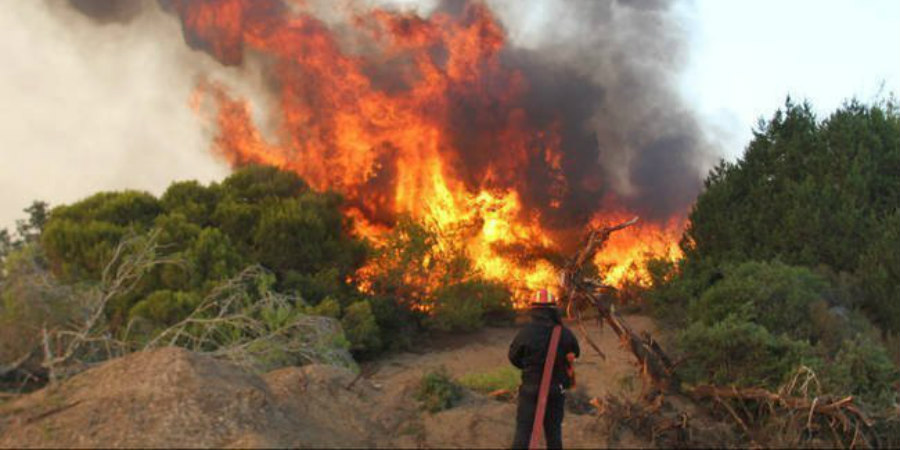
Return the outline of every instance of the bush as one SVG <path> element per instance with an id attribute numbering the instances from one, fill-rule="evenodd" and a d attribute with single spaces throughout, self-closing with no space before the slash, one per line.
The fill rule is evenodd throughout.
<path id="1" fill-rule="evenodd" d="M 658 279 L 650 298 L 674 300 L 664 306 L 673 309 L 687 297 L 687 313 L 683 316 L 684 331 L 679 334 L 677 342 L 686 359 L 679 369 L 679 374 L 686 382 L 763 386 L 775 389 L 800 363 L 814 368 L 831 393 L 857 395 L 870 405 L 886 406 L 891 396 L 892 364 L 889 353 L 879 341 L 880 333 L 860 312 L 848 309 L 854 278 L 824 271 L 824 275 L 806 268 L 785 265 L 779 262 L 748 262 L 727 265 L 721 270 L 695 262 L 693 268 L 677 272 L 673 267 L 663 268 L 650 279 Z"/>
<path id="2" fill-rule="evenodd" d="M 864 402 L 879 408 L 884 408 L 890 406 L 898 400 L 892 386 L 899 375 L 884 346 L 872 341 L 869 337 L 858 333 L 856 336 L 845 341 L 832 362 L 827 367 L 825 380 L 828 387 L 832 392 L 850 393 L 859 397 Z"/>
<path id="3" fill-rule="evenodd" d="M 454 406 L 458 401 L 462 399 L 462 391 L 461 387 L 452 381 L 445 367 L 441 366 L 436 370 L 425 374 L 422 378 L 415 394 L 415 398 L 422 403 L 422 408 L 432 413 L 448 409 Z"/>
<path id="4" fill-rule="evenodd" d="M 379 329 L 372 311 L 371 305 L 366 299 L 352 304 L 346 308 L 341 323 L 348 340 L 351 344 L 351 350 L 356 354 L 364 355 L 376 353 L 381 350 L 382 345 L 379 333 Z"/>
<path id="5" fill-rule="evenodd" d="M 330 297 L 324 299 L 318 304 L 308 308 L 308 314 L 317 315 L 334 318 L 336 319 L 341 317 L 341 308 L 339 303 L 334 299 Z"/>
<path id="6" fill-rule="evenodd" d="M 693 323 L 679 335 L 678 341 L 687 358 L 679 372 L 680 376 L 686 381 L 692 383 L 708 382 L 725 385 L 777 387 L 792 370 L 800 364 L 818 366 L 812 350 L 808 343 L 793 340 L 784 335 L 775 336 L 764 327 L 732 313 L 723 320 L 710 324 L 699 321 Z"/>
<path id="7" fill-rule="evenodd" d="M 780 260 L 788 264 L 813 268 L 823 265 L 837 273 L 846 272 L 860 279 L 864 294 L 861 303 L 871 319 L 888 331 L 900 331 L 900 252 L 895 251 L 900 243 L 900 181 L 896 168 L 900 166 L 900 115 L 895 98 L 866 105 L 854 100 L 847 102 L 823 121 L 816 118 L 811 105 L 788 102 L 767 121 L 762 122 L 742 156 L 736 162 L 722 162 L 709 174 L 690 214 L 682 245 L 687 260 L 713 259 L 721 263 Z"/>
<path id="8" fill-rule="evenodd" d="M 873 234 L 880 235 L 879 239 L 862 255 L 860 266 L 860 285 L 865 294 L 862 306 L 869 314 L 873 321 L 887 330 L 900 331 L 900 251 L 900 210 L 896 210 L 889 218 L 885 220 L 880 230 L 874 230 Z"/>
<path id="9" fill-rule="evenodd" d="M 654 317 L 671 325 L 677 329 L 686 326 L 689 321 L 688 308 L 689 303 L 721 279 L 722 275 L 720 270 L 710 261 L 682 260 L 675 262 L 665 259 L 650 259 L 646 264 L 650 280 L 650 289 L 646 294 L 650 310 Z"/>
<path id="10" fill-rule="evenodd" d="M 199 303 L 201 299 L 196 294 L 189 292 L 177 292 L 166 290 L 159 290 L 154 292 L 136 304 L 130 311 L 130 318 L 132 319 L 140 317 L 149 321 L 156 326 L 169 326 L 174 324 L 190 314 Z"/>
<path id="11" fill-rule="evenodd" d="M 191 310 L 187 297 L 203 298 L 224 281 L 238 274 L 242 268 L 260 263 L 275 274 L 274 289 L 290 292 L 315 304 L 328 297 L 351 300 L 357 291 L 348 278 L 362 265 L 365 252 L 364 244 L 349 234 L 349 223 L 341 212 L 341 197 L 333 193 L 311 191 L 296 174 L 271 167 L 249 166 L 236 171 L 221 183 L 205 187 L 193 182 L 173 183 L 159 201 L 150 194 L 130 191 L 99 193 L 73 204 L 55 207 L 46 222 L 34 219 L 35 226 L 43 226 L 40 243 L 45 250 L 48 267 L 64 282 L 97 282 L 118 241 L 130 233 L 143 233 L 153 229 L 159 230 L 159 250 L 179 263 L 157 267 L 128 294 L 112 299 L 105 310 L 114 334 L 125 330 L 129 318 L 142 317 L 156 324 L 169 324 L 184 318 Z"/>
<path id="12" fill-rule="evenodd" d="M 762 326 L 775 335 L 786 333 L 796 339 L 809 339 L 814 337 L 809 317 L 811 307 L 816 303 L 822 301 L 828 288 L 826 281 L 806 268 L 788 266 L 777 262 L 769 263 L 747 262 L 739 265 L 726 268 L 724 278 L 713 286 L 703 292 L 690 306 L 689 314 L 693 320 L 698 320 L 708 325 L 713 324 L 732 314 L 738 314 Z"/>
<path id="13" fill-rule="evenodd" d="M 420 324 L 425 316 L 423 312 L 412 310 L 407 306 L 399 303 L 397 296 L 377 295 L 369 299 L 372 311 L 380 331 L 382 345 L 384 350 L 398 351 L 407 350 L 413 346 L 414 338 L 421 330 Z"/>
<path id="14" fill-rule="evenodd" d="M 0 280 L 0 365 L 9 364 L 30 353 L 36 358 L 41 340 L 42 328 L 52 329 L 64 326 L 81 312 L 81 306 L 70 290 L 57 288 L 52 276 L 39 264 L 40 256 L 40 247 L 35 243 L 30 243 L 10 252 L 0 266 L 0 272 L 5 272 L 5 278 Z M 39 369 L 38 365 L 30 365 L 28 369 Z"/>
<path id="15" fill-rule="evenodd" d="M 487 394 L 499 390 L 515 391 L 520 383 L 520 371 L 510 366 L 505 366 L 488 372 L 472 373 L 464 375 L 458 379 L 459 384 L 467 388 L 480 393 Z"/>
<path id="16" fill-rule="evenodd" d="M 471 331 L 481 328 L 489 320 L 495 323 L 510 322 L 514 316 L 511 299 L 511 294 L 507 288 L 499 283 L 480 280 L 474 280 L 455 284 L 435 290 L 433 308 L 425 322 L 427 327 L 444 331 Z"/>

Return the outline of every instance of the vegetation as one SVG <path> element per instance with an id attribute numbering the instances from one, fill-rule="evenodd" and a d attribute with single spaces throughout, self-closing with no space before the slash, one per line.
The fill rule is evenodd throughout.
<path id="1" fill-rule="evenodd" d="M 418 334 L 432 330 L 473 331 L 487 323 L 511 319 L 510 293 L 505 287 L 480 279 L 462 248 L 444 249 L 437 246 L 437 231 L 403 217 L 382 246 L 376 247 L 352 234 L 352 224 L 342 211 L 342 197 L 332 192 L 314 192 L 296 174 L 264 166 L 247 166 L 220 182 L 205 186 L 193 181 L 175 182 L 158 198 L 144 191 L 101 192 L 73 204 L 52 208 L 40 201 L 25 210 L 30 218 L 18 222 L 16 233 L 0 230 L 0 335 L 0 368 L 28 353 L 38 355 L 43 330 L 68 329 L 86 307 L 75 293 L 106 290 L 121 259 L 130 255 L 120 244 L 142 236 L 152 237 L 152 252 L 144 255 L 151 261 L 128 288 L 104 291 L 101 316 L 94 322 L 91 333 L 100 333 L 130 349 L 166 342 L 208 352 L 236 346 L 245 350 L 234 357 L 259 368 L 309 361 L 312 357 L 299 349 L 304 345 L 338 349 L 331 360 L 341 360 L 339 349 L 348 349 L 358 358 L 371 358 L 383 351 L 408 347 Z M 344 331 L 322 341 L 300 339 L 292 330 L 309 330 L 310 317 L 331 317 Z M 220 314 L 236 320 L 208 326 Z M 274 352 L 275 345 L 295 350 Z"/>
<path id="2" fill-rule="evenodd" d="M 490 371 L 469 373 L 459 377 L 458 383 L 463 386 L 474 391 L 484 394 L 488 394 L 496 391 L 503 390 L 511 392 L 515 392 L 519 385 L 521 376 L 520 371 L 511 366 L 504 366 Z"/>
<path id="3" fill-rule="evenodd" d="M 436 370 L 426 373 L 422 378 L 416 391 L 415 396 L 416 400 L 420 401 L 422 408 L 432 413 L 437 412 L 451 408 L 462 399 L 462 388 L 452 380 L 445 367 L 441 366 Z"/>
<path id="4" fill-rule="evenodd" d="M 778 111 L 768 123 L 761 124 L 743 157 L 735 163 L 721 163 L 711 173 L 691 215 L 683 246 L 688 260 L 693 264 L 708 258 L 717 262 L 766 261 L 777 259 L 786 264 L 810 267 L 826 266 L 832 271 L 851 279 L 861 294 L 848 306 L 865 310 L 875 322 L 888 330 L 900 331 L 900 257 L 897 253 L 900 219 L 900 116 L 892 102 L 870 106 L 854 102 L 845 105 L 823 121 L 817 121 L 808 104 L 796 105 L 788 101 L 783 111 Z"/>
<path id="5" fill-rule="evenodd" d="M 386 244 L 376 252 L 371 262 L 372 275 L 367 280 L 375 293 L 401 300 L 402 304 L 413 311 L 429 311 L 419 319 L 425 328 L 446 331 L 472 331 L 488 323 L 506 323 L 513 319 L 511 293 L 505 285 L 480 278 L 461 245 L 465 240 L 446 236 L 440 240 L 444 246 L 438 245 L 440 231 L 415 222 L 408 217 L 403 217 L 389 235 Z M 446 248 L 451 243 L 461 246 Z M 392 319 L 382 317 L 386 322 Z"/>
<path id="6" fill-rule="evenodd" d="M 653 312 L 681 328 L 677 344 L 686 357 L 679 374 L 687 382 L 777 388 L 800 366 L 812 368 L 828 392 L 855 395 L 870 407 L 885 408 L 898 400 L 895 384 L 899 372 L 883 342 L 900 328 L 900 260 L 897 252 L 900 229 L 900 114 L 890 101 L 868 106 L 850 101 L 824 121 L 817 121 L 808 105 L 789 102 L 757 130 L 743 157 L 735 162 L 722 162 L 711 172 L 689 218 L 690 222 L 681 244 L 685 257 L 676 263 L 658 260 L 648 263 L 652 286 L 648 294 Z"/>

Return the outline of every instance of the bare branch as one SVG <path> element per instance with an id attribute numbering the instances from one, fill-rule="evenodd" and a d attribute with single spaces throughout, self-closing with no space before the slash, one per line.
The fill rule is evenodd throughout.
<path id="1" fill-rule="evenodd" d="M 569 305 L 569 310 L 581 311 L 582 306 L 591 306 L 597 309 L 600 317 L 617 335 L 623 343 L 633 354 L 642 369 L 641 373 L 649 377 L 653 385 L 661 392 L 676 391 L 679 384 L 675 378 L 674 365 L 655 340 L 647 334 L 643 337 L 634 332 L 626 322 L 616 313 L 605 292 L 612 289 L 595 280 L 586 278 L 582 276 L 584 266 L 608 240 L 612 233 L 636 224 L 639 218 L 635 217 L 630 220 L 619 224 L 603 228 L 589 230 L 583 244 L 567 265 L 562 278 L 562 288 L 564 299 Z M 590 340 L 584 329 L 579 312 L 576 317 L 585 340 L 601 355 L 600 348 Z"/>
<path id="2" fill-rule="evenodd" d="M 128 345 L 124 342 L 111 337 L 103 320 L 107 305 L 112 299 L 132 291 L 144 275 L 154 267 L 163 264 L 178 264 L 175 258 L 159 257 L 156 252 L 159 230 L 154 230 L 145 235 L 130 235 L 121 240 L 114 250 L 109 262 L 105 264 L 99 284 L 85 290 L 72 289 L 74 298 L 81 301 L 85 306 L 85 314 L 82 322 L 77 319 L 70 329 L 42 329 L 42 345 L 44 356 L 42 366 L 48 370 L 51 382 L 57 381 L 61 372 L 69 373 L 76 372 L 87 365 L 84 360 L 101 360 L 123 355 L 128 349 Z M 48 284 L 56 284 L 48 278 Z"/>
<path id="3" fill-rule="evenodd" d="M 264 371 L 272 360 L 287 360 L 297 364 L 319 362 L 354 367 L 355 363 L 347 350 L 334 345 L 336 336 L 342 336 L 342 331 L 338 322 L 332 318 L 302 314 L 295 308 L 302 300 L 268 290 L 255 294 L 248 290 L 257 285 L 267 273 L 261 266 L 251 266 L 233 278 L 223 283 L 207 296 L 188 317 L 157 334 L 144 348 L 148 349 L 163 346 L 180 346 L 196 352 L 226 359 L 245 367 Z M 285 315 L 278 324 L 266 315 L 276 314 L 279 310 Z"/>

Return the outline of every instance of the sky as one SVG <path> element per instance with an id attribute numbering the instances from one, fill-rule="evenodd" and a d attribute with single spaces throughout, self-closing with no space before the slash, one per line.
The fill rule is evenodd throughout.
<path id="1" fill-rule="evenodd" d="M 229 172 L 226 165 L 209 152 L 210 131 L 187 104 L 197 74 L 218 66 L 209 58 L 186 49 L 176 21 L 143 15 L 132 24 L 97 26 L 59 6 L 62 1 L 0 0 L 0 103 L 0 227 L 12 227 L 32 200 L 41 199 L 53 205 L 75 201 L 100 190 L 138 189 L 160 194 L 170 182 L 179 179 L 219 180 Z M 678 7 L 688 44 L 686 68 L 678 80 L 681 92 L 698 113 L 721 156 L 732 160 L 742 153 L 759 118 L 771 116 L 789 94 L 797 100 L 808 99 L 822 118 L 851 96 L 867 102 L 880 94 L 900 93 L 900 0 L 683 0 Z M 542 28 L 540 7 L 528 11 L 513 38 L 527 40 L 529 28 Z M 248 69 L 226 69 L 221 76 L 254 80 Z M 158 20 L 168 20 L 169 26 L 156 26 Z M 163 93 L 158 89 L 161 82 L 168 87 Z"/>
<path id="2" fill-rule="evenodd" d="M 752 137 L 751 132 L 761 117 L 770 118 L 775 110 L 783 105 L 787 94 L 797 100 L 809 100 L 820 118 L 825 117 L 851 97 L 870 102 L 880 94 L 900 93 L 900 0 L 695 0 L 693 7 L 684 8 L 689 21 L 696 25 L 690 29 L 690 61 L 682 79 L 682 90 L 706 120 L 711 130 L 717 133 L 724 156 L 730 159 L 738 156 Z"/>

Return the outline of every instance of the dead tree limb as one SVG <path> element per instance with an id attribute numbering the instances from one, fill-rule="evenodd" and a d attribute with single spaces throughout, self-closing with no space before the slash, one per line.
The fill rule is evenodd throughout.
<path id="1" fill-rule="evenodd" d="M 596 254 L 608 240 L 612 233 L 634 225 L 638 220 L 637 216 L 628 221 L 608 227 L 591 229 L 585 239 L 583 244 L 566 266 L 562 279 L 562 291 L 564 300 L 568 302 L 570 312 L 574 309 L 577 313 L 584 306 L 589 305 L 597 310 L 601 319 L 616 333 L 622 343 L 635 357 L 641 368 L 641 373 L 661 392 L 677 391 L 679 382 L 675 379 L 674 366 L 670 359 L 649 335 L 641 336 L 632 330 L 616 311 L 607 293 L 615 289 L 605 285 L 599 280 L 583 277 L 583 271 L 585 264 L 593 259 Z M 602 355 L 597 346 L 587 339 L 590 344 Z M 580 326 L 583 330 L 579 313 L 577 317 Z"/>
<path id="2" fill-rule="evenodd" d="M 42 328 L 42 347 L 44 355 L 42 366 L 47 369 L 51 383 L 62 377 L 75 373 L 89 366 L 89 361 L 108 359 L 115 356 L 120 356 L 127 352 L 127 344 L 111 336 L 104 319 L 107 304 L 114 298 L 132 291 L 141 280 L 143 276 L 156 266 L 163 264 L 179 264 L 177 259 L 162 257 L 157 254 L 158 229 L 144 235 L 130 235 L 120 241 L 102 272 L 100 282 L 94 287 L 85 291 L 79 291 L 73 298 L 83 303 L 83 314 L 75 319 L 70 329 Z"/>

